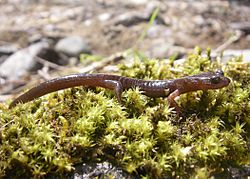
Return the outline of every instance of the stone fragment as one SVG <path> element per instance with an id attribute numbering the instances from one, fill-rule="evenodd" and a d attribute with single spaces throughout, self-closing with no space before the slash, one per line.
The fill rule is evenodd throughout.
<path id="1" fill-rule="evenodd" d="M 20 50 L 8 57 L 0 66 L 0 76 L 4 76 L 10 79 L 16 79 L 21 76 L 30 71 L 38 69 L 39 64 L 35 59 L 38 54 L 41 53 L 42 50 L 47 48 L 49 47 L 49 43 L 45 41 L 43 41 L 33 44 L 26 48 Z"/>
<path id="2" fill-rule="evenodd" d="M 90 54 L 91 52 L 89 44 L 86 41 L 86 40 L 79 36 L 68 36 L 70 37 L 66 37 L 60 40 L 59 41 L 56 45 L 55 48 L 56 51 L 59 52 L 63 53 L 71 57 L 78 57 L 81 53 L 85 53 Z"/>

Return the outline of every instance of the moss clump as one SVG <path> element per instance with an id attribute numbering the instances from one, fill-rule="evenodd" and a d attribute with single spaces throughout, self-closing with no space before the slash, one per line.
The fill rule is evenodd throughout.
<path id="1" fill-rule="evenodd" d="M 52 173 L 63 174 L 72 171 L 75 164 L 85 162 L 109 161 L 120 166 L 125 170 L 142 177 L 195 177 L 208 177 L 214 173 L 223 171 L 227 166 L 238 166 L 250 163 L 249 149 L 250 143 L 249 137 L 250 115 L 250 69 L 249 64 L 245 64 L 235 59 L 224 65 L 219 64 L 219 58 L 212 62 L 209 55 L 202 56 L 199 51 L 189 56 L 184 64 L 176 65 L 163 61 L 145 59 L 138 55 L 132 54 L 136 62 L 130 66 L 120 64 L 120 74 L 127 76 L 146 79 L 159 79 L 176 78 L 218 68 L 222 68 L 227 76 L 231 78 L 230 86 L 219 90 L 199 91 L 182 95 L 178 102 L 184 110 L 184 117 L 178 117 L 173 109 L 169 108 L 166 100 L 160 98 L 152 99 L 140 94 L 139 89 L 131 89 L 123 93 L 123 105 L 119 105 L 112 92 L 100 88 L 93 90 L 78 88 L 74 88 L 50 94 L 26 104 L 21 104 L 9 111 L 4 103 L 0 105 L 1 144 L 0 149 L 0 171 L 1 177 L 7 176 L 28 177 L 32 176 L 39 177 Z M 131 57 L 130 53 L 127 58 Z"/>

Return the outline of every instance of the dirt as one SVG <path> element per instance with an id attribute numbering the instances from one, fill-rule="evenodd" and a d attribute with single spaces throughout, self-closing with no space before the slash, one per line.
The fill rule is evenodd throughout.
<path id="1" fill-rule="evenodd" d="M 112 0 L 108 1 L 100 0 L 67 1 L 53 0 L 0 0 L 0 45 L 13 45 L 22 48 L 42 37 L 50 37 L 59 38 L 72 35 L 81 35 L 90 43 L 93 54 L 103 55 L 104 56 L 133 47 L 137 42 L 137 47 L 141 50 L 148 52 L 148 54 L 159 56 L 165 56 L 153 51 L 162 48 L 178 46 L 186 48 L 192 48 L 197 45 L 204 48 L 209 47 L 215 49 L 226 41 L 237 31 L 231 27 L 231 23 L 241 23 L 250 22 L 250 7 L 247 1 L 204 0 L 200 1 L 148 1 L 144 0 L 136 1 L 131 1 Z M 233 49 L 245 49 L 250 47 L 250 38 L 249 34 L 243 32 L 240 38 L 235 42 L 226 48 Z M 139 38 L 149 24 L 149 19 L 153 10 L 159 6 L 159 11 L 158 16 L 153 24 L 149 29 L 145 38 L 138 43 Z"/>

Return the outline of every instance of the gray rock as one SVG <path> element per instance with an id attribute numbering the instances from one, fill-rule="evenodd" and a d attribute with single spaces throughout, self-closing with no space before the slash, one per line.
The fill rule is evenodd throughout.
<path id="1" fill-rule="evenodd" d="M 234 57 L 241 56 L 242 54 L 242 58 L 243 62 L 250 62 L 250 50 L 246 49 L 238 50 L 227 49 L 229 50 L 225 50 L 223 53 L 223 56 L 226 57 Z"/>
<path id="2" fill-rule="evenodd" d="M 9 57 L 6 55 L 1 55 L 0 58 L 0 65 Z"/>
<path id="3" fill-rule="evenodd" d="M 7 58 L 0 66 L 0 76 L 4 76 L 10 79 L 16 79 L 29 71 L 33 70 L 38 68 L 38 63 L 35 59 L 36 56 L 44 49 L 49 47 L 49 43 L 45 41 L 41 41 L 43 42 L 40 42 L 33 44 L 26 48 L 18 51 Z"/>
<path id="4" fill-rule="evenodd" d="M 11 44 L 9 45 L 0 46 L 0 56 L 5 55 L 10 55 L 16 52 L 17 50 L 18 52 L 19 47 L 16 46 L 18 45 Z"/>
<path id="5" fill-rule="evenodd" d="M 56 44 L 55 49 L 58 52 L 60 52 L 72 57 L 77 57 L 82 53 L 87 53 L 87 54 L 91 53 L 90 47 L 86 41 L 82 37 L 78 36 L 71 36 L 62 39 Z"/>
<path id="6" fill-rule="evenodd" d="M 137 178 L 125 172 L 118 167 L 114 166 L 110 163 L 108 162 L 105 162 L 101 163 L 96 163 L 90 164 L 84 163 L 81 165 L 75 166 L 75 170 L 73 175 L 74 176 L 69 178 L 79 179 L 83 179 L 82 178 L 86 179 L 99 178 L 105 178 L 124 179 L 132 179 Z M 107 177 L 108 176 L 110 177 Z"/>
<path id="7" fill-rule="evenodd" d="M 115 26 L 120 25 L 127 26 L 127 27 L 135 25 L 142 22 L 147 22 L 149 20 L 150 16 L 150 14 L 142 13 L 135 11 L 131 11 L 133 12 L 127 12 L 117 16 L 117 17 L 114 18 L 114 22 L 113 23 Z"/>
<path id="8" fill-rule="evenodd" d="M 122 2 L 128 5 L 134 5 L 132 6 L 140 5 L 144 5 L 150 2 L 149 0 L 129 0 Z"/>
<path id="9" fill-rule="evenodd" d="M 98 19 L 103 22 L 103 21 L 107 21 L 108 20 L 111 18 L 111 14 L 109 13 L 105 13 L 98 15 Z"/>

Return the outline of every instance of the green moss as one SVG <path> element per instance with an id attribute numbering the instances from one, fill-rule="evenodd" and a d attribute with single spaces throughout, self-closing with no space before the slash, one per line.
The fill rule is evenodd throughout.
<path id="1" fill-rule="evenodd" d="M 112 92 L 99 88 L 92 90 L 80 88 L 74 88 L 47 95 L 26 104 L 20 104 L 13 109 L 9 110 L 6 104 L 0 104 L 1 145 L 0 150 L 0 176 L 32 176 L 39 177 L 53 173 L 64 174 L 73 170 L 75 164 L 89 161 L 94 162 L 107 160 L 120 166 L 125 170 L 145 178 L 158 177 L 207 177 L 214 173 L 222 171 L 225 167 L 250 164 L 249 148 L 250 144 L 249 134 L 250 120 L 250 65 L 241 62 L 239 58 L 233 59 L 225 65 L 220 64 L 219 56 L 215 61 L 211 61 L 209 48 L 205 56 L 201 54 L 201 49 L 197 48 L 195 53 L 190 55 L 183 65 L 174 65 L 173 61 L 169 62 L 165 61 L 148 59 L 136 53 L 128 53 L 126 59 L 135 58 L 135 63 L 129 66 L 124 64 L 119 66 L 121 75 L 144 79 L 170 79 L 216 69 L 221 67 L 227 76 L 231 78 L 230 86 L 219 90 L 199 91 L 182 95 L 178 101 L 184 112 L 184 117 L 180 118 L 164 99 L 153 99 L 142 95 L 138 89 L 131 89 L 124 92 L 122 97 L 123 105 L 118 103 Z"/>

